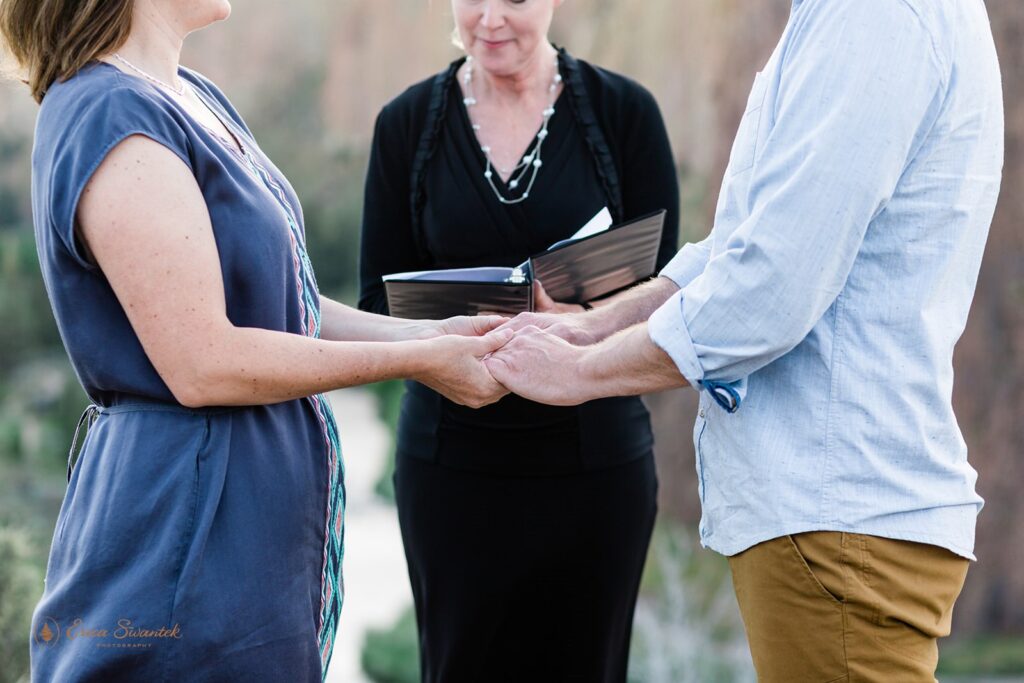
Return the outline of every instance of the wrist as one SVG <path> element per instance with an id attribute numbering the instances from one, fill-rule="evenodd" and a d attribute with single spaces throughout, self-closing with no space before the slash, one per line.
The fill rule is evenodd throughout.
<path id="1" fill-rule="evenodd" d="M 425 339 L 412 339 L 388 344 L 393 350 L 395 362 L 396 376 L 415 380 L 421 382 L 426 382 L 435 374 L 437 354 L 433 352 L 429 341 Z"/>
<path id="2" fill-rule="evenodd" d="M 602 350 L 599 345 L 581 347 L 580 356 L 575 365 L 577 372 L 576 385 L 586 401 L 597 399 L 606 395 L 602 390 L 605 373 L 602 367 Z"/>
<path id="3" fill-rule="evenodd" d="M 619 329 L 614 324 L 612 312 L 609 308 L 588 310 L 584 311 L 577 315 L 577 320 L 582 328 L 585 336 L 590 344 L 597 344 L 613 334 Z"/>
<path id="4" fill-rule="evenodd" d="M 419 320 L 415 321 L 407 321 L 400 329 L 398 335 L 396 335 L 396 341 L 418 341 L 430 339 L 445 334 L 442 325 L 442 321 L 432 320 Z"/>

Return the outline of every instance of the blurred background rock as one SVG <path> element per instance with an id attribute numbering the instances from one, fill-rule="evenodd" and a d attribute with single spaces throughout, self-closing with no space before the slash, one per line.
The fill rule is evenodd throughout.
<path id="1" fill-rule="evenodd" d="M 363 176 L 375 112 L 406 86 L 435 72 L 457 55 L 448 40 L 452 24 L 447 0 L 247 0 L 236 4 L 232 20 L 192 37 L 183 61 L 214 79 L 241 110 L 264 149 L 287 174 L 302 198 L 312 258 L 324 293 L 354 302 Z M 987 504 L 978 521 L 977 564 L 972 567 L 955 615 L 954 639 L 943 645 L 945 679 L 1024 675 L 1024 449 L 1024 230 L 1024 85 L 1024 4 L 1018 0 L 987 0 L 1003 68 L 1007 131 L 1004 189 L 992 229 L 968 327 L 956 351 L 955 406 Z M 49 539 L 64 490 L 63 466 L 74 425 L 86 400 L 67 364 L 42 286 L 32 239 L 29 170 L 35 104 L 17 83 L 0 84 L 0 683 L 22 680 L 26 674 L 30 609 L 40 593 Z M 559 10 L 552 38 L 576 55 L 639 79 L 659 100 L 675 150 L 683 200 L 680 240 L 697 240 L 708 232 L 720 180 L 751 82 L 777 40 L 789 12 L 789 0 L 573 0 Z M 682 390 L 648 398 L 656 424 L 661 513 L 636 620 L 630 679 L 639 683 L 753 680 L 723 560 L 694 546 L 693 533 L 699 515 L 690 431 L 696 395 Z M 370 677 L 380 683 L 416 681 L 414 626 L 407 613 L 396 624 L 367 634 L 361 662 Z M 397 384 L 376 387 L 383 421 L 393 420 Z M 382 471 L 380 490 L 386 495 L 389 475 Z"/>

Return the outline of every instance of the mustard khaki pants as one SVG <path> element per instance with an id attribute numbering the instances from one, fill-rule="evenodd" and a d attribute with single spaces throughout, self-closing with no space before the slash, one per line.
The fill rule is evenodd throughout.
<path id="1" fill-rule="evenodd" d="M 729 558 L 734 586 L 760 683 L 934 683 L 938 656 L 937 639 L 949 635 L 953 605 L 963 586 L 969 561 L 937 546 L 842 532 L 812 532 L 772 539 Z"/>

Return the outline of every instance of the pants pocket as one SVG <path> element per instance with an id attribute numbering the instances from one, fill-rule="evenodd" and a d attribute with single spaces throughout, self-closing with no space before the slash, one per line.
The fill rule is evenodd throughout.
<path id="1" fill-rule="evenodd" d="M 786 536 L 798 560 L 810 582 L 825 598 L 841 605 L 844 601 L 843 578 L 842 574 L 843 568 L 842 534 L 838 532 L 812 532 Z"/>
<path id="2" fill-rule="evenodd" d="M 733 580 L 753 659 L 760 683 L 829 683 L 843 680 L 848 674 L 845 647 L 845 605 L 818 580 L 792 538 L 784 536 L 760 544 L 729 559 Z"/>

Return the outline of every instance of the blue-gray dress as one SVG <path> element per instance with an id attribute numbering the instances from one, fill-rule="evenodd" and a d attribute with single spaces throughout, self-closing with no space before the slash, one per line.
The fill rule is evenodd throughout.
<path id="1" fill-rule="evenodd" d="M 305 248 L 301 208 L 292 187 L 259 148 L 242 119 L 219 90 L 198 74 L 182 69 L 181 74 L 236 137 L 243 154 L 192 118 L 159 88 L 100 62 L 48 90 L 39 113 L 33 161 L 33 200 L 38 251 L 46 286 L 62 338 L 80 381 L 98 410 L 72 475 L 53 538 L 45 592 L 34 615 L 31 650 L 33 681 L 320 681 L 328 665 L 343 594 L 340 568 L 343 551 L 343 469 L 334 418 L 324 396 L 241 408 L 188 409 L 178 404 L 152 365 L 104 275 L 88 258 L 74 234 L 76 208 L 82 189 L 108 152 L 129 135 L 145 135 L 172 151 L 192 170 L 208 206 L 220 259 L 229 318 L 235 325 L 319 336 L 319 296 Z"/>

